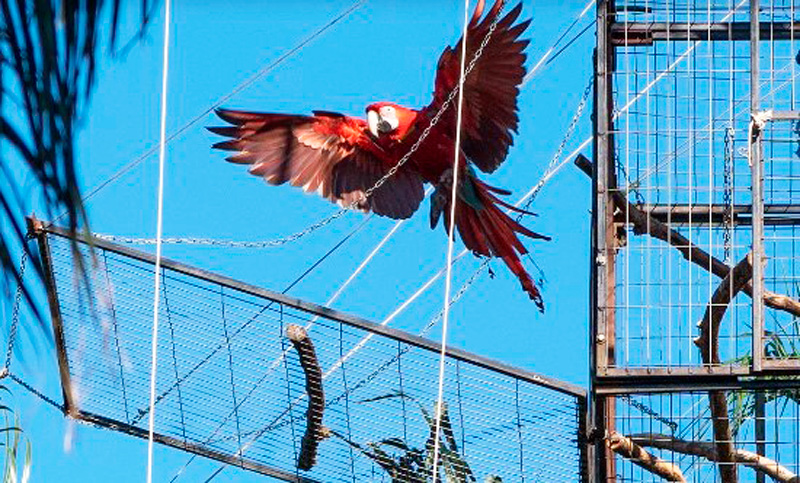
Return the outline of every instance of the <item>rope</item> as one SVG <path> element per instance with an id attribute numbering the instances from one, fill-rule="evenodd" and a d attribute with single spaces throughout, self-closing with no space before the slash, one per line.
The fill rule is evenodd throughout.
<path id="1" fill-rule="evenodd" d="M 438 373 L 438 387 L 435 420 L 434 452 L 433 463 L 433 483 L 437 483 L 438 473 L 438 466 L 441 438 L 441 424 L 442 420 L 446 355 L 446 346 L 449 324 L 450 304 L 449 304 L 452 285 L 452 278 L 453 256 L 460 169 L 462 124 L 463 110 L 463 89 L 465 78 L 465 66 L 467 51 L 469 0 L 464 0 L 464 12 L 460 72 L 459 82 L 455 141 L 454 145 L 453 178 L 451 190 L 451 200 L 447 246 L 445 286 L 443 305 L 443 314 L 441 344 Z M 496 18 L 500 17 L 499 11 Z"/>
<path id="2" fill-rule="evenodd" d="M 290 50 L 252 75 L 227 94 L 220 98 L 205 110 L 193 118 L 176 131 L 170 134 L 165 141 L 168 143 L 174 140 L 200 121 L 217 108 L 270 72 L 279 66 L 318 37 L 366 3 L 367 0 L 359 0 L 345 11 L 311 34 Z M 106 187 L 140 164 L 159 150 L 159 144 L 146 151 L 94 188 L 81 199 L 85 203 Z M 65 212 L 54 219 L 53 223 L 57 222 L 63 218 L 67 212 Z"/>
<path id="3" fill-rule="evenodd" d="M 18 331 L 20 307 L 23 288 L 23 283 L 28 255 L 28 250 L 23 249 L 20 261 L 19 276 L 12 309 L 12 313 L 5 363 L 3 368 L 5 373 L 9 371 L 12 360 L 16 336 Z"/>
<path id="4" fill-rule="evenodd" d="M 169 57 L 169 26 L 171 19 L 171 0 L 165 0 L 163 45 L 162 84 L 160 115 L 159 173 L 157 199 L 157 219 L 156 256 L 154 270 L 154 294 L 151 351 L 150 386 L 148 436 L 148 454 L 146 483 L 152 483 L 155 410 L 157 366 L 159 312 L 161 289 L 161 270 L 163 222 L 164 179 L 165 169 L 166 126 L 167 106 Z"/>

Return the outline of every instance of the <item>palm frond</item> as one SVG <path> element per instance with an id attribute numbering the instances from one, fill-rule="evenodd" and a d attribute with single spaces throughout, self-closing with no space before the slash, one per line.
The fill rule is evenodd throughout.
<path id="1" fill-rule="evenodd" d="M 107 30 L 111 33 L 108 43 L 114 52 L 124 0 L 0 0 L 0 141 L 4 158 L 0 163 L 0 264 L 3 274 L 0 280 L 9 287 L 22 283 L 25 301 L 41 323 L 41 314 L 33 300 L 31 283 L 41 282 L 42 269 L 27 242 L 24 216 L 29 212 L 31 200 L 41 200 L 47 219 L 59 218 L 73 232 L 87 228 L 88 220 L 81 198 L 76 168 L 75 134 L 81 118 L 85 113 L 95 80 L 100 41 L 99 32 Z M 36 281 L 28 282 L 23 280 L 18 268 L 19 255 L 27 251 Z M 139 4 L 142 14 L 139 32 L 144 32 L 156 0 L 131 0 Z M 34 183 L 22 183 L 31 177 Z"/>

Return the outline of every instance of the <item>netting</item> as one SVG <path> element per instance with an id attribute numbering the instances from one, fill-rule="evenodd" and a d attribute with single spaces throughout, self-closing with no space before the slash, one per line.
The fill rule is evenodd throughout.
<path id="1" fill-rule="evenodd" d="M 289 481 L 428 481 L 425 472 L 436 392 L 438 347 L 435 343 L 176 263 L 164 261 L 162 283 L 155 433 L 159 442 Z M 50 290 L 58 309 L 54 322 L 64 341 L 58 348 L 68 369 L 62 376 L 67 408 L 75 417 L 141 437 L 146 434 L 150 362 L 149 351 L 153 296 L 151 256 L 98 241 L 87 283 L 77 277 L 69 239 L 53 232 L 45 236 L 53 279 Z M 578 388 L 457 351 L 448 351 L 445 393 L 447 424 L 443 424 L 443 469 L 470 473 L 479 481 L 492 474 L 506 481 L 579 481 L 583 466 L 579 442 L 583 429 L 584 396 Z M 290 328 L 306 327 L 321 378 L 308 368 L 285 333 Z M 309 431 L 317 444 L 315 461 L 309 471 L 299 471 L 298 463 L 308 451 L 303 441 Z M 324 408 L 319 409 L 313 387 L 324 391 Z M 80 256 L 91 261 L 88 247 L 81 244 Z"/>

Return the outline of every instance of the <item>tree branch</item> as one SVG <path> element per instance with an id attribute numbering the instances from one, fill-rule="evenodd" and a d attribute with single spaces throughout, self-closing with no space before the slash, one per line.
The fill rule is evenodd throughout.
<path id="1" fill-rule="evenodd" d="M 719 347 L 719 327 L 731 300 L 748 284 L 752 277 L 752 253 L 748 253 L 722 280 L 715 291 L 706 309 L 703 319 L 699 324 L 700 334 L 694 341 L 700 350 L 704 365 L 720 364 Z M 729 422 L 727 398 L 725 391 L 709 391 L 709 404 L 716 447 L 716 461 L 720 462 L 719 469 L 721 478 L 724 483 L 734 483 L 738 481 L 733 440 Z"/>
<path id="2" fill-rule="evenodd" d="M 607 446 L 613 451 L 630 460 L 635 464 L 656 475 L 673 482 L 687 482 L 681 470 L 678 466 L 652 455 L 639 445 L 634 442 L 629 438 L 624 436 L 618 432 L 614 431 L 607 437 L 606 442 Z"/>
<path id="3" fill-rule="evenodd" d="M 324 403 L 324 393 L 322 385 L 322 372 L 316 354 L 314 346 L 305 329 L 299 325 L 291 324 L 286 328 L 286 335 L 291 341 L 299 356 L 300 362 L 305 375 L 305 386 L 309 401 L 306 416 L 306 429 L 301 442 L 301 448 L 297 464 L 298 468 L 305 471 L 310 470 L 316 462 L 318 443 L 328 435 L 327 429 L 322 426 Z"/>
<path id="4" fill-rule="evenodd" d="M 629 436 L 631 441 L 641 446 L 667 450 L 683 454 L 702 457 L 713 462 L 718 462 L 719 458 L 714 444 L 709 442 L 686 441 L 667 435 L 651 433 L 643 433 Z M 768 476 L 779 483 L 800 483 L 800 477 L 775 461 L 771 459 L 746 450 L 736 449 L 733 454 L 736 463 L 742 464 Z"/>
<path id="5" fill-rule="evenodd" d="M 694 244 L 687 238 L 629 202 L 623 193 L 615 190 L 611 195 L 616 206 L 621 212 L 621 216 L 632 225 L 634 233 L 638 235 L 646 234 L 670 244 L 680 252 L 686 260 L 699 266 L 720 278 L 725 278 L 731 269 L 728 265 Z M 774 309 L 783 311 L 800 318 L 800 302 L 787 296 L 764 290 L 763 298 L 765 305 Z M 575 163 L 582 171 L 591 177 L 593 166 L 588 160 L 579 158 Z M 752 283 L 747 283 L 741 290 L 752 298 Z"/>

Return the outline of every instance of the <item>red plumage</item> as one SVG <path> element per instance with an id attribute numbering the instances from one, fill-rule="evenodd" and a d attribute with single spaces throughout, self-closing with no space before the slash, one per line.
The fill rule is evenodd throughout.
<path id="1" fill-rule="evenodd" d="M 400 169 L 366 199 L 363 193 L 389 172 L 418 140 L 459 82 L 462 38 L 456 46 L 445 48 L 439 60 L 432 103 L 419 111 L 388 102 L 375 103 L 367 107 L 367 121 L 327 111 L 314 111 L 312 116 L 260 113 L 219 109 L 217 113 L 229 126 L 209 129 L 231 139 L 214 144 L 215 148 L 236 152 L 228 160 L 234 163 L 251 165 L 249 171 L 272 184 L 290 183 L 345 206 L 356 203 L 358 208 L 396 219 L 408 218 L 417 210 L 424 196 L 423 183 L 431 183 L 437 188 L 431 200 L 431 226 L 435 226 L 441 214 L 445 215 L 445 230 L 449 225 L 456 126 L 456 108 L 450 105 L 418 149 Z M 497 197 L 510 192 L 487 185 L 478 179 L 471 166 L 490 174 L 505 160 L 518 127 L 517 98 L 525 70 L 527 40 L 518 40 L 531 21 L 516 23 L 521 10 L 520 4 L 498 21 L 471 73 L 466 77 L 464 87 L 458 186 L 459 192 L 455 214 L 456 227 L 466 247 L 479 256 L 502 258 L 540 309 L 544 307 L 538 289 L 519 259 L 528 251 L 518 238 L 519 234 L 532 238 L 549 239 L 526 228 L 508 216 L 500 207 L 520 211 Z M 483 17 L 484 1 L 480 0 L 469 24 L 466 39 L 467 62 L 473 59 L 501 12 L 504 0 L 497 0 L 487 15 Z"/>

